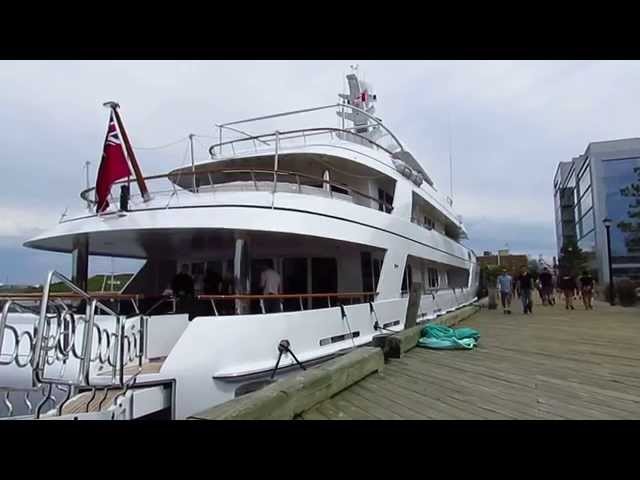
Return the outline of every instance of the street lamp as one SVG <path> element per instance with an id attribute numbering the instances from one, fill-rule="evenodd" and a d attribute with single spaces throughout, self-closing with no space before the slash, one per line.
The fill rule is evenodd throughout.
<path id="1" fill-rule="evenodd" d="M 612 270 L 611 254 L 610 235 L 610 228 L 612 224 L 612 220 L 608 218 L 603 219 L 603 223 L 606 229 L 607 243 L 608 266 L 609 274 L 609 287 L 610 305 L 614 305 L 614 290 Z"/>

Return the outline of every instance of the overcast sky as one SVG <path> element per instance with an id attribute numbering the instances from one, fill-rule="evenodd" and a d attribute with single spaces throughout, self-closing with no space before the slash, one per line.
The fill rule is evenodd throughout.
<path id="1" fill-rule="evenodd" d="M 513 252 L 552 257 L 555 253 L 552 180 L 557 164 L 583 152 L 590 141 L 636 137 L 640 131 L 637 111 L 640 98 L 640 62 L 633 61 L 350 61 L 0 61 L 1 184 L 0 189 L 0 282 L 42 282 L 48 269 L 70 270 L 71 256 L 30 250 L 22 247 L 22 242 L 56 223 L 65 209 L 81 207 L 78 195 L 85 183 L 84 161 L 91 161 L 91 180 L 93 184 L 105 134 L 108 111 L 100 105 L 106 100 L 117 100 L 122 106 L 123 119 L 145 174 L 160 173 L 185 162 L 185 142 L 158 151 L 140 148 L 165 145 L 190 133 L 215 135 L 214 124 L 247 117 L 335 102 L 345 85 L 344 76 L 355 62 L 378 96 L 377 113 L 427 169 L 439 190 L 449 192 L 449 137 L 452 145 L 454 205 L 470 232 L 468 244 L 479 253 L 508 246 Z M 196 143 L 196 158 L 206 160 L 207 138 Z M 111 263 L 103 260 L 92 264 L 92 271 L 111 270 Z M 337 120 L 329 114 L 321 126 L 336 125 Z M 115 271 L 131 268 L 126 262 L 118 262 Z"/>

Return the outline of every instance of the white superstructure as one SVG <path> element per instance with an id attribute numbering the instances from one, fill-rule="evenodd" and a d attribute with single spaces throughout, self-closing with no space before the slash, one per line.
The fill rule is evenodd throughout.
<path id="1" fill-rule="evenodd" d="M 98 296 L 76 288 L 76 298 L 57 298 L 48 292 L 51 277 L 34 313 L 17 306 L 26 298 L 6 300 L 0 324 L 0 392 L 8 404 L 24 403 L 25 392 L 45 392 L 38 418 L 137 418 L 151 414 L 179 420 L 241 394 L 298 368 L 297 358 L 306 368 L 369 342 L 377 334 L 404 329 L 410 291 L 420 293 L 419 323 L 475 301 L 479 270 L 474 253 L 459 242 L 466 234 L 449 198 L 437 191 L 424 168 L 374 113 L 375 94 L 353 74 L 348 76 L 349 94 L 341 95 L 341 103 L 219 125 L 219 141 L 210 147 L 211 161 L 180 167 L 166 174 L 147 178 L 151 200 L 133 194 L 119 206 L 117 185 L 108 211 L 96 216 L 92 188 L 81 194 L 90 207 L 65 217 L 53 229 L 25 243 L 27 247 L 74 254 L 74 268 L 91 254 L 146 259 L 146 263 L 119 295 Z M 168 292 L 173 276 L 186 264 L 195 282 L 195 300 L 177 304 Z M 258 134 L 264 122 L 303 121 L 311 114 L 325 114 L 333 124 L 337 111 L 340 127 L 283 128 Z M 282 295 L 265 297 L 259 292 L 260 265 L 270 264 L 280 275 Z M 208 270 L 216 280 L 213 292 L 202 279 Z M 278 349 L 284 339 L 291 350 Z"/>

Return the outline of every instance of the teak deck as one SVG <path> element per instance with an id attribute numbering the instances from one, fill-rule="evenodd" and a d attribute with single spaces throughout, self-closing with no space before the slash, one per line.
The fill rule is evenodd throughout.
<path id="1" fill-rule="evenodd" d="M 640 419 L 640 308 L 611 307 L 603 303 L 597 303 L 594 311 L 585 311 L 581 305 L 576 305 L 576 311 L 567 311 L 560 305 L 549 307 L 535 305 L 533 315 L 523 315 L 515 302 L 512 315 L 504 315 L 501 309 L 493 311 L 484 309 L 461 324 L 478 329 L 482 335 L 475 351 L 439 351 L 415 348 L 399 359 L 392 359 L 386 364 L 382 373 L 374 374 L 301 415 L 304 419 Z"/>

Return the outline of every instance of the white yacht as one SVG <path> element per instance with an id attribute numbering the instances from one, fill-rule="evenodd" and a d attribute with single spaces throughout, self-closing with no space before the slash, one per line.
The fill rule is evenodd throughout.
<path id="1" fill-rule="evenodd" d="M 426 322 L 475 301 L 479 272 L 475 254 L 459 242 L 467 235 L 451 199 L 437 190 L 425 169 L 374 112 L 376 97 L 369 86 L 354 73 L 347 75 L 348 91 L 334 104 L 269 115 L 219 125 L 209 161 L 189 164 L 163 174 L 145 178 L 149 194 L 129 193 L 127 179 L 115 183 L 109 208 L 97 214 L 94 189 L 83 190 L 77 214 L 67 214 L 55 227 L 25 243 L 25 247 L 73 254 L 72 280 L 50 271 L 41 295 L 5 296 L 0 323 L 0 403 L 5 404 L 5 418 L 72 419 L 183 419 L 304 368 L 308 368 L 372 342 L 373 336 L 405 329 L 410 296 L 419 295 L 417 322 Z M 118 294 L 86 292 L 87 266 L 90 255 L 145 259 L 144 265 Z M 194 295 L 177 299 L 170 286 L 180 270 L 194 278 Z M 260 271 L 268 267 L 278 291 L 264 294 Z M 262 130 L 266 120 L 270 124 L 289 123 L 300 127 Z M 52 282 L 63 282 L 71 293 L 52 293 Z M 311 116 L 327 118 L 313 127 L 303 127 Z"/>

